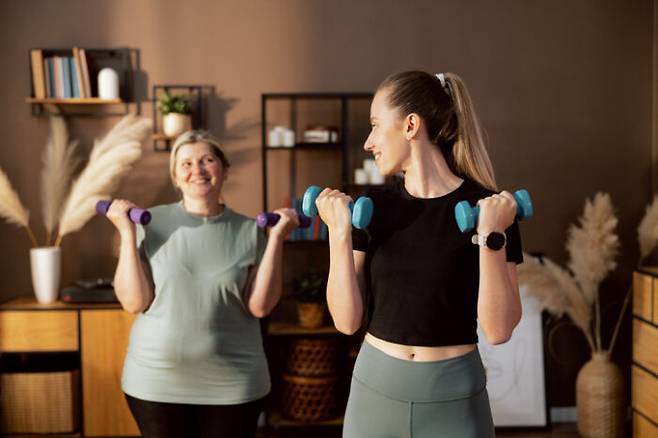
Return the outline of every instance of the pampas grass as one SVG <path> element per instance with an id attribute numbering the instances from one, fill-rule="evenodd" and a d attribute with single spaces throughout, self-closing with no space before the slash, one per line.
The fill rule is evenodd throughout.
<path id="1" fill-rule="evenodd" d="M 620 243 L 615 231 L 618 222 L 609 195 L 598 192 L 592 200 L 586 200 L 583 214 L 579 219 L 579 225 L 570 225 L 566 247 L 571 257 L 568 264 L 571 273 L 545 257 L 542 263 L 528 256 L 528 265 L 519 267 L 519 281 L 528 285 L 528 292 L 538 298 L 543 308 L 558 316 L 566 313 L 583 333 L 593 351 L 604 351 L 601 338 L 599 295 L 599 285 L 616 266 L 615 259 L 618 255 Z M 615 344 L 611 343 L 610 348 Z"/>
<path id="2" fill-rule="evenodd" d="M 95 206 L 98 200 L 109 199 L 118 186 L 121 179 L 141 156 L 141 143 L 151 129 L 150 121 L 133 115 L 126 115 L 101 141 L 96 141 L 87 165 L 73 185 L 69 196 L 63 208 L 56 245 L 60 245 L 64 236 L 81 228 L 95 213 Z"/>
<path id="3" fill-rule="evenodd" d="M 94 215 L 96 202 L 102 199 L 108 199 L 117 188 L 121 179 L 141 156 L 141 143 L 149 133 L 151 125 L 149 120 L 129 114 L 110 130 L 102 140 L 95 142 L 90 158 L 85 168 L 75 182 L 71 185 L 72 176 L 80 161 L 76 156 L 77 141 L 69 142 L 65 121 L 61 116 L 50 116 L 51 133 L 43 157 L 42 183 L 41 190 L 44 223 L 47 233 L 45 245 L 50 245 L 51 236 L 59 226 L 55 245 L 60 246 L 63 236 L 78 230 Z M 12 187 L 5 173 L 0 168 L 0 216 L 9 222 L 25 228 L 35 248 L 39 245 L 29 225 L 29 212 L 21 203 L 18 195 Z"/>
<path id="4" fill-rule="evenodd" d="M 43 156 L 43 169 L 41 175 L 41 193 L 43 218 L 46 231 L 46 245 L 50 244 L 51 237 L 59 222 L 60 213 L 70 186 L 73 174 L 80 162 L 80 158 L 76 157 L 77 141 L 69 142 L 69 138 L 65 120 L 60 116 L 50 116 L 51 134 L 45 148 Z"/>
<path id="5" fill-rule="evenodd" d="M 655 248 L 658 243 L 658 196 L 655 196 L 651 204 L 647 206 L 645 214 L 638 227 L 638 241 L 640 249 L 640 261 L 644 260 Z"/>
<path id="6" fill-rule="evenodd" d="M 16 225 L 25 228 L 34 247 L 38 246 L 36 239 L 29 225 L 29 212 L 22 204 L 18 195 L 12 187 L 6 174 L 1 168 L 0 171 L 0 217 L 5 218 L 8 222 Z"/>

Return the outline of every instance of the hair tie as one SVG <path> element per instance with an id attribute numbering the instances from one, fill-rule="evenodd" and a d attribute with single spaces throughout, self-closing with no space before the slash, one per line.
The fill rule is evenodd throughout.
<path id="1" fill-rule="evenodd" d="M 446 81 L 444 73 L 439 73 L 434 75 L 436 76 L 436 77 L 440 82 L 443 89 L 449 96 L 451 95 L 450 88 L 449 84 Z"/>

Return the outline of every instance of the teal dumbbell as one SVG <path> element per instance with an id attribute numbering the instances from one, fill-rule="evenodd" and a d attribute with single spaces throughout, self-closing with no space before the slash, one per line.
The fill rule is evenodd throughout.
<path id="1" fill-rule="evenodd" d="M 471 207 L 468 201 L 460 201 L 455 207 L 455 217 L 459 228 L 462 233 L 467 232 L 475 228 L 478 218 L 480 209 L 479 206 Z M 530 196 L 527 190 L 522 189 L 515 192 L 513 195 L 516 202 L 517 210 L 516 217 L 520 220 L 524 220 L 533 216 L 534 212 Z"/>
<path id="2" fill-rule="evenodd" d="M 360 197 L 354 202 L 350 202 L 349 207 L 352 214 L 352 224 L 355 228 L 362 229 L 366 228 L 369 224 L 372 218 L 373 212 L 373 200 L 367 197 Z M 304 194 L 302 202 L 302 211 L 304 215 L 311 217 L 317 216 L 318 212 L 315 202 L 322 189 L 317 186 L 309 186 Z"/>

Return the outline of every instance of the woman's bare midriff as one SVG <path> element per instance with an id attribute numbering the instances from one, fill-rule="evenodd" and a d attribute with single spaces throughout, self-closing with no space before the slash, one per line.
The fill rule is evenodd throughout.
<path id="1" fill-rule="evenodd" d="M 436 347 L 416 346 L 398 344 L 386 341 L 378 338 L 367 332 L 364 338 L 368 343 L 387 354 L 396 358 L 413 361 L 436 361 L 448 359 L 463 355 L 475 349 L 475 344 L 469 344 L 450 346 L 440 346 Z"/>

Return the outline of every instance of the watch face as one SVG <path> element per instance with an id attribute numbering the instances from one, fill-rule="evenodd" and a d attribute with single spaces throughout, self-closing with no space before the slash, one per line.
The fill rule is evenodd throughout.
<path id="1" fill-rule="evenodd" d="M 499 250 L 504 246 L 505 242 L 505 238 L 504 234 L 497 232 L 491 232 L 486 239 L 486 247 L 487 247 L 493 250 Z"/>

